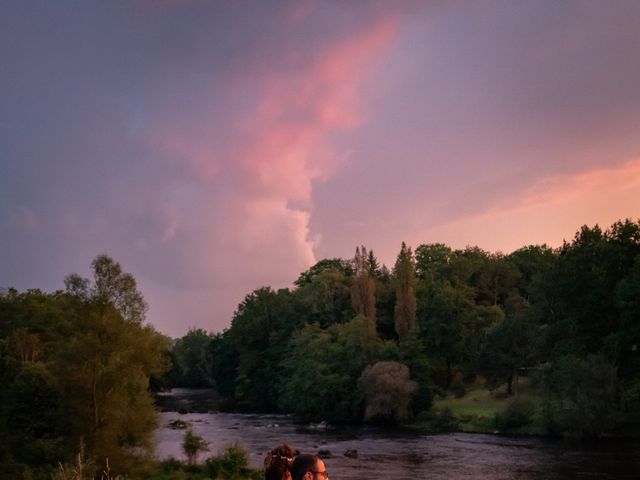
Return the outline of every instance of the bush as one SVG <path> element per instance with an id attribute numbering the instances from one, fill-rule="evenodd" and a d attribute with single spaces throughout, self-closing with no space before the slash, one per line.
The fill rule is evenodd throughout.
<path id="1" fill-rule="evenodd" d="M 502 412 L 496 414 L 493 420 L 493 423 L 496 428 L 500 430 L 513 430 L 524 426 L 530 423 L 533 414 L 535 410 L 535 405 L 531 399 L 524 397 L 516 397 L 508 400 Z"/>
<path id="2" fill-rule="evenodd" d="M 203 438 L 198 435 L 193 433 L 194 432 L 190 429 L 185 432 L 182 445 L 183 450 L 187 456 L 188 460 L 188 465 L 193 465 L 197 463 L 197 458 L 198 454 L 207 450 L 208 450 L 208 444 Z"/>
<path id="3" fill-rule="evenodd" d="M 427 423 L 430 430 L 434 432 L 448 432 L 457 431 L 459 426 L 458 422 L 452 413 L 449 407 L 446 407 L 441 410 L 424 411 L 419 414 L 417 418 L 419 421 L 423 421 Z"/>
<path id="4" fill-rule="evenodd" d="M 450 390 L 456 398 L 460 398 L 464 397 L 466 393 L 466 389 L 463 382 L 462 378 L 457 378 L 451 383 L 450 388 Z"/>
<path id="5" fill-rule="evenodd" d="M 549 432 L 566 434 L 579 437 L 598 437 L 614 428 L 616 420 L 616 368 L 608 360 L 601 356 L 593 356 L 583 359 L 573 356 L 566 356 L 549 365 L 540 372 L 538 380 L 542 388 L 543 398 L 543 419 Z"/>
<path id="6" fill-rule="evenodd" d="M 260 472 L 256 470 L 249 468 L 248 453 L 237 443 L 232 443 L 216 457 L 212 457 L 206 460 L 205 465 L 205 470 L 210 477 L 215 479 L 219 478 L 227 480 L 238 480 L 248 478 L 260 478 Z"/>

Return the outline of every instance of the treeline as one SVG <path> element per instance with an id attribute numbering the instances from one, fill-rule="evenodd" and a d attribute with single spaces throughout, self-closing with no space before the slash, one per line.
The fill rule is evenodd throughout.
<path id="1" fill-rule="evenodd" d="M 54 469 L 59 479 L 64 472 L 75 472 L 67 478 L 92 478 L 93 473 L 108 470 L 107 460 L 114 475 L 124 472 L 138 479 L 152 465 L 153 443 L 152 435 L 157 423 L 157 413 L 149 388 L 151 379 L 160 377 L 170 366 L 170 340 L 143 322 L 147 306 L 136 285 L 135 279 L 110 258 L 103 255 L 92 261 L 93 282 L 72 274 L 65 279 L 66 290 L 48 294 L 35 289 L 22 293 L 12 289 L 0 291 L 0 438 L 0 479 L 51 479 Z M 90 461 L 84 465 L 85 472 L 77 472 L 75 456 L 80 453 Z"/>
<path id="2" fill-rule="evenodd" d="M 606 229 L 583 227 L 572 241 L 555 250 L 544 246 L 527 246 L 507 255 L 486 252 L 474 246 L 458 251 L 441 244 L 420 245 L 414 250 L 403 244 L 391 271 L 379 264 L 373 251 L 359 246 L 353 259 L 324 259 L 300 275 L 292 289 L 260 288 L 248 294 L 235 312 L 229 329 L 215 335 L 195 329 L 173 343 L 144 322 L 147 306 L 132 277 L 108 256 L 101 255 L 92 262 L 93 277 L 90 281 L 72 273 L 65 281 L 65 292 L 0 290 L 0 472 L 7 478 L 49 478 L 56 463 L 73 465 L 73 457 L 81 450 L 98 472 L 108 458 L 112 471 L 140 478 L 152 470 L 153 433 L 158 418 L 151 391 L 171 386 L 214 387 L 227 410 L 292 412 L 304 420 L 399 422 L 429 411 L 434 397 L 448 391 L 459 393 L 480 377 L 492 385 L 507 384 L 509 392 L 516 394 L 518 375 L 534 377 L 540 396 L 540 410 L 547 432 L 592 436 L 611 431 L 624 422 L 640 422 L 640 224 L 626 219 Z"/>
<path id="3" fill-rule="evenodd" d="M 524 247 L 508 255 L 487 252 L 475 247 L 455 251 L 444 244 L 425 244 L 413 249 L 403 244 L 392 270 L 380 265 L 373 252 L 359 246 L 353 259 L 324 259 L 300 275 L 293 289 L 260 288 L 247 295 L 235 312 L 229 329 L 215 335 L 194 329 L 176 342 L 172 350 L 174 364 L 172 383 L 184 386 L 214 386 L 229 410 L 291 412 L 306 420 L 349 421 L 373 420 L 400 421 L 430 409 L 433 396 L 447 391 L 464 392 L 465 385 L 484 377 L 490 387 L 506 383 L 509 395 L 516 393 L 518 375 L 531 376 L 541 394 L 541 410 L 547 432 L 593 436 L 611 430 L 619 423 L 633 420 L 640 407 L 640 222 L 618 221 L 607 230 L 582 226 L 573 240 L 554 250 L 544 245 Z"/>

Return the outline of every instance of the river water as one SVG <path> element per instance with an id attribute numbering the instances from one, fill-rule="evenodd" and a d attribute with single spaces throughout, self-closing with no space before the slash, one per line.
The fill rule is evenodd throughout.
<path id="1" fill-rule="evenodd" d="M 305 453 L 316 453 L 320 450 L 329 450 L 333 456 L 324 460 L 332 479 L 347 480 L 364 478 L 405 480 L 426 479 L 442 480 L 471 479 L 496 480 L 640 479 L 640 440 L 611 440 L 589 443 L 522 437 L 507 437 L 479 434 L 456 433 L 452 434 L 426 435 L 385 430 L 371 427 L 355 427 L 335 429 L 310 429 L 296 424 L 291 417 L 282 415 L 256 415 L 221 413 L 192 413 L 162 412 L 161 417 L 162 427 L 156 431 L 157 453 L 160 458 L 184 458 L 180 447 L 185 430 L 169 428 L 168 424 L 174 420 L 181 420 L 190 424 L 194 432 L 209 442 L 212 455 L 231 443 L 238 442 L 248 451 L 251 465 L 259 468 L 266 452 L 281 443 L 287 443 Z M 343 453 L 349 449 L 358 450 L 357 458 L 346 457 Z"/>

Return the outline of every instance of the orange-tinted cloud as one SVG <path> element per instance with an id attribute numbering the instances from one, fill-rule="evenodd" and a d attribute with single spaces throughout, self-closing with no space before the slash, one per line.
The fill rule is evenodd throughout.
<path id="1" fill-rule="evenodd" d="M 502 198 L 490 208 L 478 214 L 462 217 L 421 232 L 422 239 L 434 238 L 459 248 L 469 245 L 477 245 L 487 250 L 509 252 L 525 245 L 522 239 L 526 239 L 526 244 L 548 244 L 557 248 L 564 240 L 570 241 L 580 225 L 599 225 L 606 228 L 619 219 L 629 218 L 640 219 L 640 160 L 632 160 L 615 167 L 602 167 L 575 173 L 571 175 L 560 175 L 549 177 L 537 182 L 519 196 Z"/>

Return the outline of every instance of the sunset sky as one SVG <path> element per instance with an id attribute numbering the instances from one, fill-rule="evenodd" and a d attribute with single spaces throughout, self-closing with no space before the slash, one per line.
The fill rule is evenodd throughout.
<path id="1" fill-rule="evenodd" d="M 636 1 L 290 1 L 7 1 L 0 2 L 0 288 L 57 290 L 71 271 L 88 277 L 90 261 L 105 252 L 135 276 L 150 307 L 147 319 L 163 333 L 178 337 L 194 326 L 217 332 L 228 326 L 235 308 L 247 293 L 260 286 L 289 287 L 301 272 L 322 258 L 353 257 L 356 245 L 364 244 L 391 267 L 403 240 L 412 247 L 437 241 L 458 249 L 473 244 L 489 251 L 508 253 L 527 244 L 562 245 L 582 224 L 608 226 L 617 219 L 640 218 L 640 3 Z"/>

